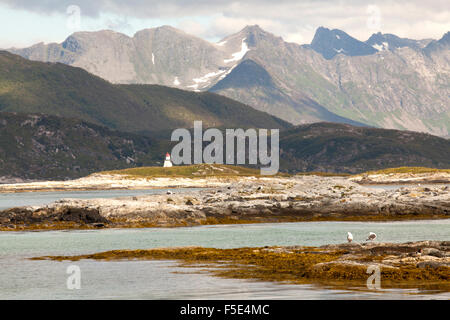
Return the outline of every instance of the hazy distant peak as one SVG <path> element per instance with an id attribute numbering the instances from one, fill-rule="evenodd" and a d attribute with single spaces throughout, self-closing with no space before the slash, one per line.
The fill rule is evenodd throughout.
<path id="1" fill-rule="evenodd" d="M 393 34 L 383 34 L 379 32 L 372 35 L 366 42 L 366 43 L 374 48 L 378 51 L 390 50 L 394 50 L 398 48 L 407 47 L 417 50 L 423 48 L 425 42 L 418 40 L 414 40 L 406 38 L 402 38 L 397 36 Z"/>
<path id="2" fill-rule="evenodd" d="M 432 41 L 426 46 L 425 51 L 425 52 L 429 54 L 430 53 L 437 50 L 437 51 L 442 50 L 448 49 L 450 46 L 450 32 L 446 32 L 441 39 Z"/>
<path id="3" fill-rule="evenodd" d="M 378 51 L 373 47 L 352 37 L 343 31 L 338 29 L 331 30 L 324 27 L 319 27 L 316 31 L 315 35 L 311 43 L 311 48 L 317 52 L 322 54 L 323 57 L 327 59 L 331 59 L 338 54 L 342 54 L 350 56 L 358 56 L 369 55 Z"/>
<path id="4" fill-rule="evenodd" d="M 446 32 L 440 40 L 438 40 L 439 43 L 448 45 L 449 43 L 450 45 L 450 31 L 448 32 Z"/>

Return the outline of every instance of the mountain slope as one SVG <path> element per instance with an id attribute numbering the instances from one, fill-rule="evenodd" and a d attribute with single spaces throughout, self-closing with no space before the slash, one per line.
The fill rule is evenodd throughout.
<path id="1" fill-rule="evenodd" d="M 115 131 L 75 119 L 66 119 L 58 117 L 33 114 L 23 114 L 0 112 L 0 180 L 11 178 L 34 179 L 64 179 L 84 176 L 96 171 L 126 168 L 134 166 L 153 165 L 161 161 L 167 148 L 157 141 L 147 137 Z"/>
<path id="2" fill-rule="evenodd" d="M 335 115 L 372 126 L 384 128 L 419 131 L 441 136 L 450 136 L 450 52 L 445 45 L 444 40 L 438 42 L 436 49 L 427 54 L 424 49 L 416 50 L 406 47 L 363 56 L 348 56 L 340 54 L 329 60 L 325 59 L 312 49 L 285 42 L 281 39 L 260 30 L 253 30 L 255 40 L 243 59 L 252 59 L 267 72 L 283 95 L 281 99 L 272 101 L 271 105 L 286 109 L 286 96 L 293 100 L 306 97 Z M 265 106 L 267 98 L 257 92 L 253 94 L 244 92 L 238 87 L 214 91 L 255 106 Z M 298 118 L 290 117 L 293 124 L 303 123 Z M 299 118 L 307 119 L 308 115 L 299 112 Z M 241 38 L 249 38 L 248 34 L 239 33 Z M 276 111 L 265 109 L 273 114 Z M 279 117 L 282 112 L 277 110 Z"/>
<path id="3" fill-rule="evenodd" d="M 436 41 L 432 41 L 425 47 L 424 51 L 428 54 L 435 53 L 433 52 L 445 51 L 450 49 L 450 32 L 447 32 L 442 38 Z"/>
<path id="4" fill-rule="evenodd" d="M 436 168 L 450 168 L 450 140 L 426 134 L 408 131 L 388 130 L 384 129 L 357 127 L 343 124 L 323 123 L 316 123 L 296 127 L 283 131 L 280 140 L 281 157 L 280 164 L 283 169 L 291 172 L 304 171 L 318 171 L 356 173 L 363 172 L 377 168 L 387 168 L 403 166 L 426 166 Z"/>
<path id="5" fill-rule="evenodd" d="M 0 111 L 38 113 L 76 118 L 124 131 L 134 132 L 166 130 L 181 127 L 192 128 L 194 120 L 203 120 L 204 126 L 225 127 L 242 127 L 283 128 L 289 125 L 286 122 L 230 99 L 211 93 L 197 93 L 159 86 L 143 85 L 115 85 L 90 74 L 84 70 L 57 63 L 46 63 L 30 61 L 6 52 L 0 52 Z"/>
<path id="6" fill-rule="evenodd" d="M 165 152 L 170 151 L 173 145 L 166 139 L 155 139 L 140 135 L 120 132 L 79 120 L 34 114 L 24 114 L 0 112 L 0 183 L 20 179 L 64 179 L 85 176 L 93 172 L 145 166 L 161 166 Z M 426 166 L 440 168 L 450 168 L 450 141 L 430 135 L 412 132 L 358 127 L 348 125 L 328 123 L 315 123 L 280 131 L 280 170 L 290 172 L 321 171 L 355 173 L 400 166 Z"/>
<path id="7" fill-rule="evenodd" d="M 364 124 L 336 115 L 306 96 L 300 94 L 294 97 L 287 95 L 277 85 L 274 80 L 264 68 L 250 59 L 245 59 L 236 66 L 227 77 L 215 84 L 209 91 L 218 93 L 253 106 L 259 110 L 272 114 L 279 118 L 292 123 L 305 123 L 323 121 L 345 123 L 364 126 Z"/>

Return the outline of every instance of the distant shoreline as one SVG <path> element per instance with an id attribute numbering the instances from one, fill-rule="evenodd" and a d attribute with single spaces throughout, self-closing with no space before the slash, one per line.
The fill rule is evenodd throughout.
<path id="1" fill-rule="evenodd" d="M 5 184 L 0 184 L 0 193 L 37 192 L 84 191 L 107 190 L 126 190 L 172 188 L 198 188 L 221 187 L 241 181 L 266 181 L 274 177 L 258 175 L 257 170 L 241 167 L 218 165 L 199 165 L 195 166 L 180 166 L 171 168 L 153 167 L 136 168 L 96 173 L 76 180 L 56 181 L 40 181 Z M 301 173 L 294 175 L 281 174 L 275 177 L 294 177 L 312 176 L 334 178 L 340 177 L 363 186 L 382 185 L 433 185 L 450 184 L 450 170 L 426 168 L 406 167 L 402 168 L 396 168 L 364 173 L 355 175 L 343 175 L 317 172 Z"/>

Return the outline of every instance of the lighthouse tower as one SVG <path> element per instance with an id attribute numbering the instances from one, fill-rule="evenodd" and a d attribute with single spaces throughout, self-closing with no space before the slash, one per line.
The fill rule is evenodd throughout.
<path id="1" fill-rule="evenodd" d="M 166 153 L 166 155 L 163 167 L 172 167 L 172 163 L 171 161 L 170 154 L 168 153 Z"/>

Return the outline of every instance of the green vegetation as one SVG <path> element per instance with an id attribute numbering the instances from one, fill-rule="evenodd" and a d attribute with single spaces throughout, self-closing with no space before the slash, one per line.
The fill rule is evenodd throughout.
<path id="1" fill-rule="evenodd" d="M 75 119 L 66 119 L 53 116 L 18 114 L 0 112 L 0 176 L 30 179 L 61 179 L 85 176 L 95 171 L 125 168 L 135 166 L 154 165 L 161 161 L 168 147 L 160 141 L 148 137 L 111 130 L 107 128 Z"/>
<path id="2" fill-rule="evenodd" d="M 95 172 L 129 168 L 115 173 L 139 177 L 156 177 L 259 176 L 259 169 L 225 165 L 205 165 L 177 166 L 170 168 L 161 168 L 165 153 L 171 150 L 173 144 L 166 139 L 120 132 L 79 120 L 40 115 L 18 114 L 0 112 L 0 176 L 30 179 L 61 179 L 81 177 Z M 280 171 L 305 175 L 333 176 L 359 173 L 382 168 L 397 167 L 401 165 L 418 165 L 445 169 L 450 167 L 450 140 L 419 133 L 357 127 L 327 123 L 316 123 L 280 132 Z M 414 169 L 414 173 L 434 169 Z"/>
<path id="3" fill-rule="evenodd" d="M 191 129 L 194 120 L 202 120 L 205 127 L 250 128 L 282 128 L 291 127 L 288 123 L 265 113 L 233 100 L 213 93 L 197 93 L 155 85 L 114 85 L 81 69 L 58 63 L 45 63 L 27 60 L 19 56 L 0 51 L 0 111 L 31 113 L 39 113 L 79 119 L 127 132 L 146 133 L 182 127 Z"/>
<path id="4" fill-rule="evenodd" d="M 296 175 L 307 176 L 312 175 L 316 176 L 331 177 L 341 176 L 342 177 L 350 176 L 350 174 L 346 173 L 340 173 L 326 172 L 312 171 L 310 172 L 302 172 L 296 173 Z"/>
<path id="5" fill-rule="evenodd" d="M 308 124 L 285 130 L 280 134 L 280 146 L 281 152 L 280 165 L 283 170 L 290 172 L 302 171 L 306 172 L 313 171 L 327 172 L 358 173 L 386 168 L 392 168 L 404 166 L 419 167 L 428 167 L 444 169 L 450 168 L 450 140 L 422 133 L 407 131 L 392 130 L 352 126 L 343 124 L 325 123 Z"/>
<path id="6" fill-rule="evenodd" d="M 196 164 L 198 165 L 176 166 L 168 168 L 160 167 L 145 167 L 111 171 L 101 172 L 105 174 L 116 174 L 125 175 L 129 177 L 149 178 L 158 177 L 188 177 L 188 178 L 209 176 L 220 177 L 254 176 L 260 176 L 260 170 L 238 166 L 211 164 Z"/>
<path id="7" fill-rule="evenodd" d="M 83 70 L 58 63 L 46 63 L 30 61 L 6 52 L 0 52 L 0 176 L 34 179 L 61 179 L 78 177 L 102 170 L 111 170 L 152 165 L 161 166 L 165 152 L 170 151 L 172 144 L 169 140 L 170 131 L 180 127 L 191 128 L 194 120 L 202 120 L 204 127 L 233 128 L 280 128 L 280 170 L 291 173 L 306 172 L 339 173 L 359 173 L 371 170 L 404 166 L 422 166 L 446 169 L 450 167 L 450 141 L 426 134 L 403 131 L 356 127 L 342 124 L 322 123 L 293 127 L 284 121 L 222 96 L 207 92 L 196 93 L 155 85 L 114 85 Z M 180 176 L 194 175 L 195 171 L 183 171 Z M 38 113 L 53 116 L 32 116 L 26 113 Z M 177 172 L 165 171 L 164 175 L 170 174 L 176 176 Z M 442 120 L 448 119 L 446 113 Z"/>

